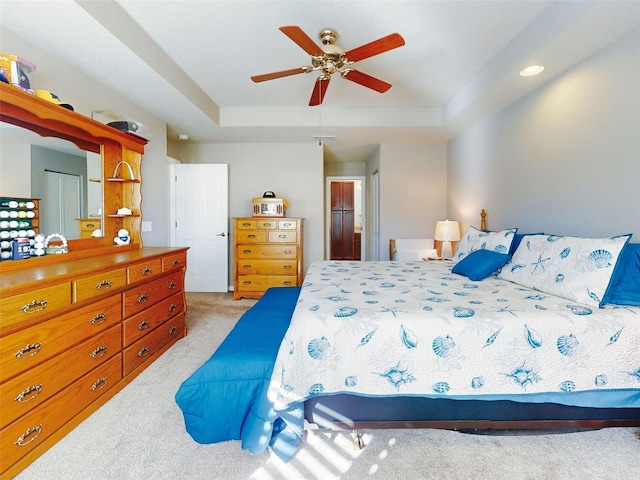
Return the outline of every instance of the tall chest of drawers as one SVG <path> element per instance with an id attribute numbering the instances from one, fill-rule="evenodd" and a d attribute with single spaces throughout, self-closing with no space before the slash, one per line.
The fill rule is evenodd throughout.
<path id="1" fill-rule="evenodd" d="M 34 460 L 119 391 L 186 333 L 184 318 L 186 309 L 183 287 L 188 249 L 152 247 L 105 255 L 2 274 L 0 281 L 0 443 L 2 451 L 0 478 L 10 478 Z"/>
<path id="2" fill-rule="evenodd" d="M 233 219 L 234 225 L 234 299 L 247 298 L 259 299 L 268 288 L 279 286 L 300 286 L 303 278 L 302 270 L 303 248 L 303 218 L 273 218 L 237 217 Z"/>

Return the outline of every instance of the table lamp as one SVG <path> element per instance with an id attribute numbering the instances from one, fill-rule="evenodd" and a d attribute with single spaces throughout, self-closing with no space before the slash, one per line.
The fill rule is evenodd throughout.
<path id="1" fill-rule="evenodd" d="M 460 241 L 460 231 L 459 222 L 446 220 L 444 221 L 437 221 L 434 239 L 442 242 L 441 253 L 441 257 L 445 259 L 451 259 L 453 255 L 451 241 Z"/>

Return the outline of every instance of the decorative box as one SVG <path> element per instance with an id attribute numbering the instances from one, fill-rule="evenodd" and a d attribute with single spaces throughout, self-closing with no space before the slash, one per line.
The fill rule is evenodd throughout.
<path id="1" fill-rule="evenodd" d="M 34 77 L 36 68 L 35 64 L 15 55 L 0 53 L 0 72 L 5 75 L 9 83 L 31 94 L 35 94 L 35 90 Z"/>
<path id="2" fill-rule="evenodd" d="M 285 200 L 281 198 L 253 198 L 253 217 L 285 217 Z"/>

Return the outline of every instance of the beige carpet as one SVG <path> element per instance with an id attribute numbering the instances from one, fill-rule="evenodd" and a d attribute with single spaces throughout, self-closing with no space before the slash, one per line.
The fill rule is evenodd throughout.
<path id="1" fill-rule="evenodd" d="M 207 360 L 244 311 L 256 302 L 251 300 L 233 301 L 230 294 L 187 294 L 189 335 L 180 341 L 109 402 L 20 474 L 18 480 L 38 479 L 118 480 L 129 479 L 240 479 L 261 480 L 290 479 L 482 479 L 501 480 L 526 479 L 627 480 L 640 478 L 640 442 L 637 428 L 620 428 L 574 433 L 522 436 L 504 436 L 470 435 L 440 430 L 370 430 L 364 432 L 365 448 L 359 451 L 353 450 L 350 432 L 309 431 L 307 440 L 291 462 L 285 464 L 268 452 L 254 456 L 241 449 L 239 440 L 203 446 L 195 443 L 185 431 L 181 412 L 174 401 L 174 396 L 181 383 L 200 365 Z"/>

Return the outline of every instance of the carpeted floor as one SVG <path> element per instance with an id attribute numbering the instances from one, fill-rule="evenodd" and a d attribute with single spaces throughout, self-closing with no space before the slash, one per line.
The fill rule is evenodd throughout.
<path id="1" fill-rule="evenodd" d="M 110 401 L 20 474 L 18 480 L 41 479 L 115 480 L 134 479 L 219 479 L 229 480 L 322 479 L 482 479 L 501 480 L 526 479 L 627 480 L 640 478 L 640 440 L 636 437 L 639 428 L 619 428 L 590 431 L 539 435 L 472 435 L 440 430 L 372 430 L 364 432 L 365 449 L 353 450 L 351 433 L 310 430 L 303 446 L 287 465 L 268 453 L 253 456 L 241 449 L 239 440 L 204 446 L 195 443 L 185 431 L 181 412 L 174 401 L 174 396 L 181 383 L 212 354 L 238 319 L 256 301 L 250 300 L 233 301 L 231 294 L 215 294 L 189 293 L 187 297 L 188 309 L 187 318 L 188 334 Z"/>

